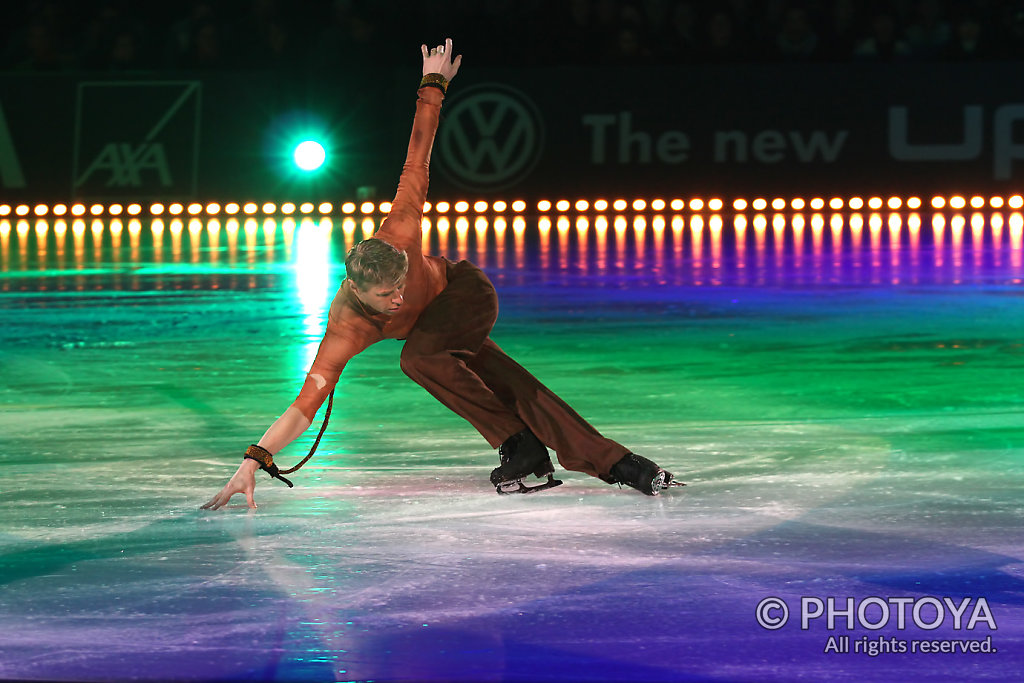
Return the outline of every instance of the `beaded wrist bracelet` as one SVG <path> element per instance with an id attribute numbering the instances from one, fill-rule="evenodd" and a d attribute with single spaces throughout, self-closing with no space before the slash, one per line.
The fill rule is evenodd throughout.
<path id="1" fill-rule="evenodd" d="M 447 87 L 449 82 L 441 73 L 429 73 L 424 75 L 420 83 L 420 88 L 427 86 L 435 87 L 441 90 L 442 94 L 446 94 Z"/>

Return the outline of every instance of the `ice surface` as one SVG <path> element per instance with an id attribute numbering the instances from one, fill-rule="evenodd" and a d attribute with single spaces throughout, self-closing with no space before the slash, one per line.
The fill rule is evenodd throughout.
<path id="1" fill-rule="evenodd" d="M 472 429 L 403 377 L 397 365 L 399 343 L 381 343 L 349 364 L 319 454 L 286 487 L 259 474 L 254 513 L 240 499 L 216 514 L 197 510 L 229 477 L 244 450 L 293 399 L 322 331 L 324 305 L 338 284 L 345 237 L 336 229 L 331 243 L 280 226 L 271 245 L 262 228 L 250 244 L 207 232 L 162 233 L 158 251 L 144 229 L 139 247 L 88 234 L 80 255 L 50 232 L 45 257 L 36 256 L 38 234 L 8 229 L 0 264 L 0 678 L 22 680 L 732 681 L 1009 680 L 1024 666 L 1024 566 L 1022 543 L 1024 308 L 1019 247 L 1005 235 L 972 242 L 872 238 L 798 242 L 789 232 L 780 250 L 748 230 L 741 245 L 684 232 L 610 234 L 583 243 L 577 231 L 544 234 L 531 222 L 527 242 L 445 242 L 434 249 L 483 262 L 503 297 L 495 340 L 607 434 L 676 473 L 688 486 L 653 498 L 560 470 L 563 486 L 532 496 L 497 496 L 486 479 L 497 457 Z M 941 598 L 986 600 L 999 630 L 955 628 L 951 614 L 934 630 L 890 621 L 877 630 L 817 619 L 800 629 L 801 598 L 838 599 Z M 906 640 L 992 640 L 993 654 L 825 653 L 832 635 Z M 771 596 L 788 604 L 791 621 L 775 631 L 758 625 L 756 606 Z M 303 457 L 316 429 L 277 457 L 286 466 Z"/>

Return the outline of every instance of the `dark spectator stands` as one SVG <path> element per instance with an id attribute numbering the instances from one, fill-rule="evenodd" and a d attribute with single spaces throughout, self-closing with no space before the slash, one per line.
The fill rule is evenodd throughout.
<path id="1" fill-rule="evenodd" d="M 947 60 L 1017 60 L 1024 57 L 1024 2 L 1013 0 L 714 0 L 448 0 L 388 2 L 380 0 L 187 0 L 179 2 L 126 0 L 33 0 L 2 3 L 0 29 L 4 37 L 0 68 L 7 72 L 91 71 L 144 72 L 251 69 L 300 69 L 336 73 L 342 81 L 345 72 L 375 65 L 405 64 L 417 44 L 450 36 L 476 65 L 493 67 L 630 66 L 726 63 Z"/>

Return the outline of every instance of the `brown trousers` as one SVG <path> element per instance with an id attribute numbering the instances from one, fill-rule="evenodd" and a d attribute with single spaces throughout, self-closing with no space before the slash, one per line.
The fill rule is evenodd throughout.
<path id="1" fill-rule="evenodd" d="M 596 476 L 607 475 L 610 469 L 629 450 L 604 437 L 569 406 L 499 348 L 489 337 L 498 315 L 498 299 L 493 285 L 480 269 L 467 260 L 448 265 L 448 285 L 423 311 L 407 338 L 401 354 L 401 369 L 412 379 L 450 409 L 471 423 L 495 449 L 508 437 L 528 427 L 545 445 L 555 451 L 562 468 Z"/>

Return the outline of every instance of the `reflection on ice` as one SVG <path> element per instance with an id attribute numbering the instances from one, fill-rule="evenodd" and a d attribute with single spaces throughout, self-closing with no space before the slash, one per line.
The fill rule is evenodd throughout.
<path id="1" fill-rule="evenodd" d="M 560 473 L 564 486 L 534 496 L 496 496 L 486 477 L 497 458 L 474 431 L 401 376 L 397 344 L 379 344 L 350 363 L 322 447 L 289 489 L 261 476 L 255 514 L 238 503 L 213 515 L 196 510 L 236 467 L 241 452 L 292 399 L 322 332 L 327 303 L 343 277 L 342 254 L 375 223 L 372 217 L 277 219 L 176 217 L 115 221 L 0 219 L 0 573 L 0 678 L 47 680 L 760 680 L 894 680 L 1000 678 L 1024 665 L 1020 491 L 1024 481 L 1018 373 L 1024 369 L 1021 214 L 887 213 L 828 211 L 823 205 L 791 214 L 765 205 L 751 213 L 551 213 L 544 217 L 440 215 L 424 223 L 424 244 L 432 251 L 485 264 L 502 297 L 495 339 L 611 437 L 671 468 L 688 486 L 651 499 L 576 473 Z M 824 653 L 827 629 L 761 628 L 755 606 L 771 595 L 798 607 L 802 598 L 986 597 L 998 624 L 996 654 L 845 656 Z M 855 629 L 849 636 L 941 640 L 983 637 L 943 624 L 935 630 Z M 308 448 L 312 433 L 278 458 L 292 465 Z"/>

